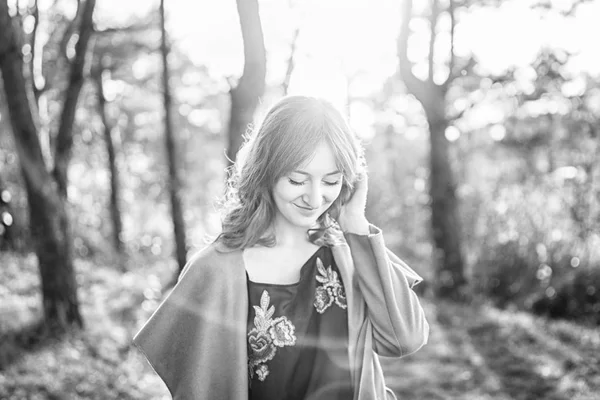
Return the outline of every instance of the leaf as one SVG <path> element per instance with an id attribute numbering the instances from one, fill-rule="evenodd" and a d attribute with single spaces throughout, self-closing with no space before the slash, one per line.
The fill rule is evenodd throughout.
<path id="1" fill-rule="evenodd" d="M 270 297 L 267 291 L 265 290 L 264 290 L 261 296 L 260 304 L 262 309 L 266 311 L 268 308 L 270 300 Z"/>
<path id="2" fill-rule="evenodd" d="M 259 307 L 257 306 L 253 306 L 254 309 L 257 317 L 260 316 L 262 318 L 266 317 L 265 316 L 265 311 Z"/>
<path id="3" fill-rule="evenodd" d="M 330 266 L 329 270 L 332 282 L 338 282 L 338 277 L 337 272 L 331 269 L 331 267 Z"/>
<path id="4" fill-rule="evenodd" d="M 320 274 L 326 277 L 327 275 L 327 271 L 326 271 L 324 266 L 320 258 L 318 256 L 317 258 L 317 267 Z"/>
<path id="5" fill-rule="evenodd" d="M 316 280 L 321 283 L 325 284 L 330 280 L 328 276 L 327 272 L 320 258 L 317 258 L 317 268 L 319 273 L 320 274 L 316 275 Z"/>

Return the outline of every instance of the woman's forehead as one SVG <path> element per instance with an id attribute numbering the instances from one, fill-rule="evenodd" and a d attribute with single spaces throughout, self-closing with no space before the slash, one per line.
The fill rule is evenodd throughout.
<path id="1" fill-rule="evenodd" d="M 321 142 L 315 149 L 312 155 L 298 167 L 294 169 L 294 172 L 315 175 L 331 175 L 342 172 L 339 169 L 335 154 L 329 144 L 325 142 Z"/>

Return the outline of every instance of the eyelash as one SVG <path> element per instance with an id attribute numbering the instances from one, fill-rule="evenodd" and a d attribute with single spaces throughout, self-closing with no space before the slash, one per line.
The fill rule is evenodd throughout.
<path id="1" fill-rule="evenodd" d="M 298 182 L 288 178 L 290 184 L 297 186 L 301 186 L 305 184 L 305 182 Z M 324 185 L 325 184 L 328 186 L 335 186 L 339 184 L 339 181 L 332 182 L 328 182 L 324 181 Z"/>

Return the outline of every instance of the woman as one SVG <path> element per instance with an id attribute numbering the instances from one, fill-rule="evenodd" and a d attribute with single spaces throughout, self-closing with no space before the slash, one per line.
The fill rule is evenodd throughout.
<path id="1" fill-rule="evenodd" d="M 394 399 L 394 395 L 385 385 L 378 356 L 401 357 L 414 352 L 427 342 L 429 327 L 418 299 L 412 288 L 422 278 L 385 247 L 381 231 L 364 218 L 368 183 L 361 146 L 338 111 L 327 102 L 309 97 L 294 96 L 284 98 L 271 108 L 258 130 L 248 137 L 231 172 L 225 199 L 222 232 L 214 242 L 191 258 L 174 288 L 134 339 L 169 389 L 174 399 L 268 400 L 273 399 Z"/>

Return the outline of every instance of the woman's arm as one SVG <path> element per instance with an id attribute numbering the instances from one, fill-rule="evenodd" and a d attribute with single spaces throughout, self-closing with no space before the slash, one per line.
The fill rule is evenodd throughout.
<path id="1" fill-rule="evenodd" d="M 210 245 L 190 258 L 176 285 L 134 338 L 134 343 L 143 353 L 151 365 L 167 386 L 174 400 L 201 399 L 236 400 L 247 399 L 247 360 L 246 331 L 247 309 L 246 280 L 239 252 L 221 253 L 216 251 L 216 246 Z"/>
<path id="2" fill-rule="evenodd" d="M 400 357 L 413 353 L 427 343 L 429 332 L 429 326 L 418 298 L 412 288 L 423 279 L 399 258 L 386 248 L 381 230 L 373 225 L 368 225 L 369 234 L 358 234 L 351 231 L 344 234 L 350 250 L 358 279 L 358 284 L 367 306 L 367 313 L 373 325 L 374 351 L 383 356 L 394 357 Z"/>
<path id="3" fill-rule="evenodd" d="M 383 356 L 400 357 L 414 352 L 428 342 L 429 327 L 418 298 L 412 287 L 423 279 L 420 276 L 386 248 L 381 230 L 368 222 L 365 215 L 368 187 L 368 176 L 365 170 L 356 181 L 353 193 L 348 202 L 341 208 L 338 221 L 348 244 L 358 279 L 358 285 L 366 303 L 368 316 L 373 325 L 374 351 Z"/>

